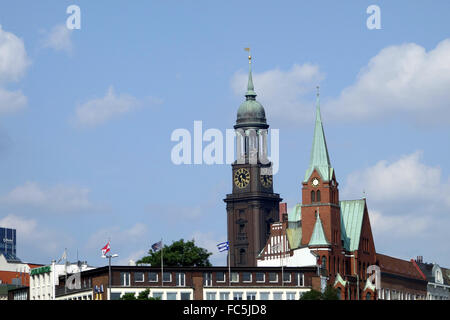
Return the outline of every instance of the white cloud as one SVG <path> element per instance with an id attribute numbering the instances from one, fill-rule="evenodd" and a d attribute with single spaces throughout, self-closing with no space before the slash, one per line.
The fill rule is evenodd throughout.
<path id="1" fill-rule="evenodd" d="M 344 89 L 338 98 L 325 104 L 324 109 L 331 119 L 342 121 L 347 120 L 352 121 L 377 119 L 395 116 L 411 119 L 418 123 L 450 123 L 450 89 L 450 39 L 444 39 L 435 48 L 427 52 L 425 48 L 414 43 L 409 43 L 387 47 L 382 50 L 369 61 L 368 65 L 361 70 L 354 84 Z"/>
<path id="2" fill-rule="evenodd" d="M 82 188 L 74 186 L 62 185 L 62 184 L 47 188 L 42 186 L 35 182 L 26 182 L 24 185 L 16 187 L 0 199 L 1 203 L 19 206 L 29 206 L 57 212 L 70 212 L 90 209 L 94 208 L 88 197 L 90 190 L 86 188 Z"/>
<path id="3" fill-rule="evenodd" d="M 116 95 L 112 86 L 111 86 L 104 97 L 90 100 L 78 106 L 75 111 L 75 120 L 77 124 L 84 126 L 93 127 L 104 123 L 112 118 L 125 114 L 135 109 L 141 105 L 140 101 L 130 95 L 124 94 Z"/>
<path id="4" fill-rule="evenodd" d="M 22 40 L 10 32 L 4 31 L 0 24 L 0 83 L 13 82 L 20 80 L 25 73 L 26 70 L 30 63 L 25 48 L 23 40 Z"/>
<path id="5" fill-rule="evenodd" d="M 24 108 L 27 104 L 27 99 L 23 94 L 21 91 L 9 91 L 4 89 L 0 87 L 0 114 L 4 114 L 11 113 L 18 111 Z"/>
<path id="6" fill-rule="evenodd" d="M 393 162 L 389 162 L 385 160 L 380 161 L 373 166 L 362 170 L 353 172 L 347 177 L 346 186 L 343 190 L 343 195 L 353 195 L 360 194 L 361 189 L 365 189 L 371 201 L 386 203 L 419 201 L 424 202 L 438 202 L 441 206 L 444 205 L 450 209 L 450 181 L 443 181 L 441 169 L 438 167 L 432 167 L 428 166 L 422 162 L 422 152 L 418 151 L 411 154 L 402 156 L 397 160 Z"/>
<path id="7" fill-rule="evenodd" d="M 107 227 L 96 231 L 88 240 L 86 246 L 91 249 L 95 248 L 99 250 L 104 246 L 109 239 L 111 239 L 111 246 L 120 246 L 124 244 L 133 245 L 133 248 L 136 249 L 134 245 L 139 244 L 143 245 L 149 248 L 149 243 L 143 241 L 148 233 L 148 229 L 146 225 L 142 223 L 136 223 L 131 227 L 127 229 L 122 229 L 117 226 Z"/>
<path id="8" fill-rule="evenodd" d="M 324 77 L 317 65 L 307 63 L 302 65 L 294 64 L 290 70 L 284 71 L 278 68 L 260 73 L 253 72 L 253 79 L 255 90 L 258 95 L 257 99 L 265 107 L 266 115 L 271 121 L 276 120 L 280 120 L 287 123 L 308 123 L 312 121 L 314 114 L 314 100 L 311 100 L 312 95 L 311 94 L 319 83 Z M 248 73 L 240 71 L 234 74 L 231 83 L 232 88 L 235 94 L 240 96 L 244 96 L 246 91 L 248 78 Z"/>
<path id="9" fill-rule="evenodd" d="M 383 160 L 367 168 L 353 172 L 347 178 L 341 193 L 341 199 L 350 199 L 361 196 L 361 190 L 365 189 L 367 193 L 367 204 L 376 247 L 378 252 L 406 258 L 418 255 L 425 255 L 429 258 L 445 262 L 447 249 L 436 244 L 446 243 L 450 242 L 448 230 L 450 226 L 450 180 L 444 177 L 440 168 L 427 165 L 423 160 L 422 152 L 418 151 L 410 154 L 404 155 L 393 161 Z"/>
<path id="10" fill-rule="evenodd" d="M 62 253 L 62 243 L 67 246 L 73 243 L 73 239 L 66 235 L 66 234 L 51 230 L 41 225 L 34 219 L 28 219 L 13 214 L 9 214 L 0 220 L 0 226 L 8 228 L 14 228 L 17 232 L 18 244 L 26 248 L 26 251 L 36 251 L 46 255 L 52 255 L 55 259 L 57 254 Z M 17 255 L 23 259 L 19 249 Z M 39 255 L 35 254 L 33 255 L 37 256 Z M 48 264 L 51 261 L 47 261 Z"/>
<path id="11" fill-rule="evenodd" d="M 23 77 L 30 62 L 25 49 L 24 42 L 12 33 L 3 30 L 0 24 L 0 85 L 4 85 L 10 82 L 14 82 L 18 81 Z M 12 113 L 22 109 L 27 105 L 27 98 L 23 95 L 21 91 L 9 91 L 0 86 L 0 114 Z"/>
<path id="12" fill-rule="evenodd" d="M 48 33 L 43 41 L 43 46 L 47 48 L 51 48 L 57 51 L 65 51 L 69 53 L 72 52 L 73 45 L 71 39 L 72 30 L 68 29 L 65 24 L 60 24 L 62 25 L 57 25 L 53 27 L 51 31 Z"/>
<path id="13" fill-rule="evenodd" d="M 371 225 L 375 238 L 388 236 L 402 239 L 409 238 L 416 238 L 419 234 L 423 234 L 432 224 L 430 220 L 425 216 L 421 216 L 417 217 L 413 215 L 390 216 L 383 214 L 379 211 L 375 210 L 369 210 L 370 219 Z"/>

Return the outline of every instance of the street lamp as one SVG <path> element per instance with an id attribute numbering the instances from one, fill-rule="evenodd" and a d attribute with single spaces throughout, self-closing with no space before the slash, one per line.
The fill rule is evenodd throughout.
<path id="1" fill-rule="evenodd" d="M 104 258 L 108 258 L 109 262 L 109 271 L 108 288 L 108 300 L 110 300 L 111 290 L 111 259 L 114 258 L 118 257 L 118 254 L 110 254 L 102 256 Z"/>

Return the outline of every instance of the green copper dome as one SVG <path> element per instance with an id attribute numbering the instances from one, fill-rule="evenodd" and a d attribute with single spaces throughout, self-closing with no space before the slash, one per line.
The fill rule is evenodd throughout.
<path id="1" fill-rule="evenodd" d="M 252 79 L 251 64 L 250 60 L 249 67 L 249 74 L 248 85 L 246 95 L 246 100 L 240 106 L 238 110 L 236 123 L 235 128 L 247 127 L 251 127 L 268 128 L 266 120 L 265 111 L 263 107 L 256 99 L 256 93 L 254 92 L 254 88 Z"/>

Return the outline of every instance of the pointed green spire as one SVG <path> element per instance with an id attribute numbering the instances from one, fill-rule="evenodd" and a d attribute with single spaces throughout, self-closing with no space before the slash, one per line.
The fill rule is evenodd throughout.
<path id="1" fill-rule="evenodd" d="M 323 126 L 321 118 L 320 107 L 320 100 L 319 87 L 317 87 L 316 113 L 316 117 L 314 133 L 312 148 L 311 150 L 310 163 L 305 175 L 304 182 L 307 182 L 315 168 L 316 168 L 324 181 L 329 181 L 332 177 L 332 173 L 333 169 L 330 162 Z"/>
<path id="2" fill-rule="evenodd" d="M 323 228 L 319 213 L 318 212 L 316 221 L 310 241 L 308 245 L 311 246 L 325 246 L 330 245 L 330 244 L 326 238 Z"/>
<path id="3" fill-rule="evenodd" d="M 245 95 L 247 100 L 255 100 L 256 94 L 254 91 L 254 87 L 252 77 L 251 60 L 252 58 L 250 54 L 248 58 L 249 60 L 249 70 L 248 83 L 246 95 Z"/>

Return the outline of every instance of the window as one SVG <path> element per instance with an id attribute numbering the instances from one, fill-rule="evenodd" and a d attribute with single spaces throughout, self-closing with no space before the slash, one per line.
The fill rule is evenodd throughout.
<path id="1" fill-rule="evenodd" d="M 326 257 L 324 256 L 322 256 L 322 268 L 326 268 Z"/>
<path id="2" fill-rule="evenodd" d="M 278 282 L 278 274 L 274 272 L 270 272 L 269 275 L 269 282 Z"/>
<path id="3" fill-rule="evenodd" d="M 366 295 L 366 300 L 371 300 L 371 294 L 369 291 Z"/>
<path id="4" fill-rule="evenodd" d="M 242 281 L 245 282 L 252 282 L 252 274 L 249 272 L 243 272 L 242 275 Z"/>
<path id="5" fill-rule="evenodd" d="M 148 275 L 149 282 L 158 282 L 158 273 L 156 272 L 149 272 Z"/>
<path id="6" fill-rule="evenodd" d="M 256 300 L 256 292 L 247 292 L 246 297 L 247 300 Z"/>
<path id="7" fill-rule="evenodd" d="M 269 292 L 260 292 L 260 300 L 269 300 Z"/>
<path id="8" fill-rule="evenodd" d="M 216 272 L 216 282 L 225 282 L 226 280 L 225 272 Z"/>
<path id="9" fill-rule="evenodd" d="M 163 292 L 153 292 L 152 297 L 158 299 L 162 300 Z"/>
<path id="10" fill-rule="evenodd" d="M 319 202 L 321 201 L 321 197 L 320 190 L 318 190 L 316 194 L 316 201 Z"/>
<path id="11" fill-rule="evenodd" d="M 315 191 L 311 191 L 311 202 L 315 202 Z"/>
<path id="12" fill-rule="evenodd" d="M 124 286 L 130 286 L 130 273 L 128 272 L 122 272 L 120 273 L 121 285 Z"/>
<path id="13" fill-rule="evenodd" d="M 255 276 L 256 276 L 256 282 L 264 283 L 265 281 L 265 274 L 262 272 L 257 272 Z"/>
<path id="14" fill-rule="evenodd" d="M 302 273 L 296 273 L 296 282 L 297 286 L 304 286 L 304 274 Z"/>
<path id="15" fill-rule="evenodd" d="M 220 292 L 219 295 L 220 300 L 229 300 L 230 293 L 228 292 Z"/>
<path id="16" fill-rule="evenodd" d="M 286 300 L 297 300 L 295 299 L 296 297 L 296 293 L 294 292 L 286 292 Z"/>
<path id="17" fill-rule="evenodd" d="M 180 295 L 180 300 L 191 300 L 191 293 L 189 292 L 181 292 Z"/>
<path id="18" fill-rule="evenodd" d="M 134 281 L 137 282 L 144 282 L 144 273 L 142 272 L 135 272 L 134 275 Z"/>
<path id="19" fill-rule="evenodd" d="M 283 293 L 281 292 L 274 292 L 273 295 L 273 299 L 276 300 L 282 300 Z"/>
<path id="20" fill-rule="evenodd" d="M 176 300 L 177 293 L 175 292 L 168 292 L 167 295 L 167 300 Z"/>
<path id="21" fill-rule="evenodd" d="M 246 264 L 246 258 L 245 253 L 246 253 L 245 249 L 240 249 L 239 252 L 239 263 L 242 264 Z"/>
<path id="22" fill-rule="evenodd" d="M 172 280 L 172 276 L 171 272 L 164 272 L 163 275 L 163 282 L 171 282 Z"/>
<path id="23" fill-rule="evenodd" d="M 341 300 L 341 288 L 339 287 L 338 286 L 337 291 L 338 299 Z"/>
<path id="24" fill-rule="evenodd" d="M 231 282 L 239 282 L 239 273 L 237 272 L 232 272 L 231 275 Z"/>
<path id="25" fill-rule="evenodd" d="M 216 292 L 207 292 L 206 295 L 206 300 L 216 300 Z"/>
<path id="26" fill-rule="evenodd" d="M 203 285 L 206 287 L 212 286 L 212 273 L 209 272 L 205 272 L 203 275 Z"/>
<path id="27" fill-rule="evenodd" d="M 110 296 L 111 300 L 120 300 L 121 294 L 122 293 L 117 293 L 111 292 Z"/>
<path id="28" fill-rule="evenodd" d="M 233 295 L 233 300 L 243 300 L 243 293 L 241 292 L 234 292 Z"/>
<path id="29" fill-rule="evenodd" d="M 284 273 L 283 276 L 283 282 L 286 283 L 290 283 L 291 281 L 291 273 Z"/>
<path id="30" fill-rule="evenodd" d="M 185 286 L 185 273 L 175 273 L 176 279 L 176 286 Z"/>

